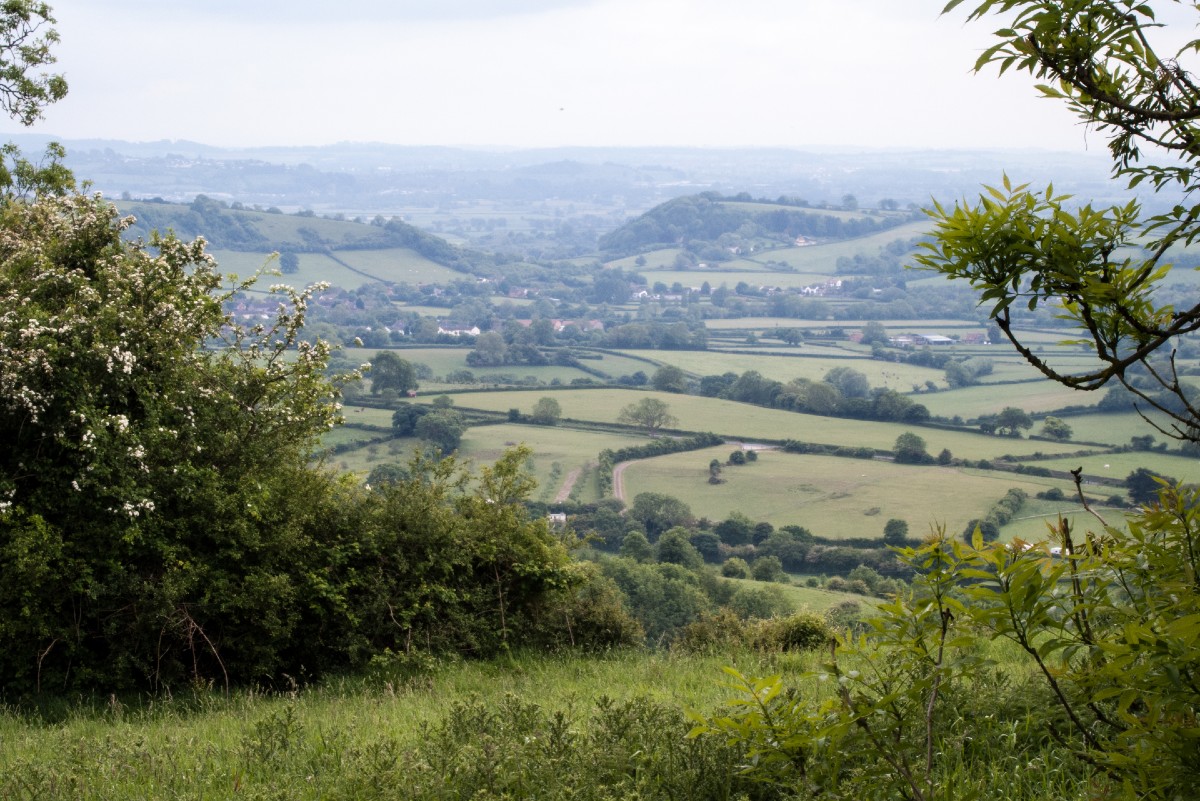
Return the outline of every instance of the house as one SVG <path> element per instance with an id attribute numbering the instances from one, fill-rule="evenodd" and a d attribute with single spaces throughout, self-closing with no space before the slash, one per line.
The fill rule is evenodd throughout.
<path id="1" fill-rule="evenodd" d="M 941 335 L 929 333 L 912 334 L 915 343 L 919 345 L 934 346 L 944 346 L 956 344 L 954 339 Z"/>
<path id="2" fill-rule="evenodd" d="M 465 336 L 479 336 L 481 332 L 478 326 L 464 327 L 455 326 L 445 327 L 439 324 L 438 329 L 438 334 L 456 337 Z"/>

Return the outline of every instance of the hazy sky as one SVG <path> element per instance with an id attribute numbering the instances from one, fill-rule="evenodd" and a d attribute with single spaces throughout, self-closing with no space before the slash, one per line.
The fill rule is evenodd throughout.
<path id="1" fill-rule="evenodd" d="M 972 75 L 970 68 L 998 22 L 966 24 L 964 12 L 938 17 L 945 0 L 339 0 L 52 0 L 61 38 L 58 66 L 67 74 L 71 92 L 33 130 L 67 138 L 183 139 L 230 146 L 376 141 L 403 144 L 527 146 L 587 145 L 957 147 L 1032 147 L 1101 152 L 1104 144 L 1052 101 L 1038 99 L 1025 76 Z"/>

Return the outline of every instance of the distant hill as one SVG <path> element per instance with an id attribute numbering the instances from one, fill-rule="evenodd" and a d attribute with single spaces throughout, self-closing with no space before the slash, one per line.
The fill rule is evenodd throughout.
<path id="1" fill-rule="evenodd" d="M 379 217 L 371 224 L 320 217 L 310 212 L 294 214 L 238 208 L 200 194 L 190 205 L 150 201 L 122 201 L 117 204 L 123 213 L 131 214 L 137 219 L 129 235 L 148 238 L 152 231 L 172 231 L 185 240 L 203 236 L 212 248 L 248 252 L 296 252 L 329 253 L 334 251 L 403 248 L 410 250 L 440 265 L 465 273 L 488 272 L 494 267 L 494 257 L 455 246 L 442 239 L 399 220 L 384 221 Z"/>
<path id="2" fill-rule="evenodd" d="M 840 240 L 869 235 L 902 225 L 909 220 L 909 214 L 893 212 L 882 213 L 813 208 L 803 201 L 781 198 L 775 201 L 755 200 L 744 194 L 729 199 L 711 191 L 673 199 L 657 206 L 602 237 L 598 247 L 612 255 L 627 255 L 673 246 L 686 246 L 695 252 L 698 244 L 713 246 L 710 258 L 748 243 L 790 245 L 799 237 L 816 240 Z"/>

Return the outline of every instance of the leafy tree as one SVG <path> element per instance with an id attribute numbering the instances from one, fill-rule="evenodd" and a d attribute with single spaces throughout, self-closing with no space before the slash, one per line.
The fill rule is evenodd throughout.
<path id="1" fill-rule="evenodd" d="M 1128 475 L 1124 481 L 1126 489 L 1130 499 L 1134 504 L 1143 505 L 1148 505 L 1155 502 L 1164 483 L 1169 484 L 1175 483 L 1174 479 L 1163 477 L 1144 467 L 1135 470 Z"/>
<path id="2" fill-rule="evenodd" d="M 469 366 L 478 367 L 500 366 L 504 364 L 508 355 L 508 347 L 502 335 L 493 331 L 483 332 L 477 339 L 475 347 L 467 356 L 466 361 Z"/>
<path id="3" fill-rule="evenodd" d="M 299 271 L 300 263 L 298 255 L 293 251 L 285 251 L 280 254 L 279 264 L 281 272 L 286 275 L 294 274 Z"/>
<path id="4" fill-rule="evenodd" d="M 561 406 L 557 400 L 548 396 L 544 396 L 537 401 L 534 406 L 531 415 L 531 419 L 535 424 L 552 426 L 558 424 L 562 416 L 562 411 Z"/>
<path id="5" fill-rule="evenodd" d="M 371 380 L 371 394 L 376 395 L 385 389 L 392 389 L 399 393 L 403 393 L 419 388 L 414 367 L 411 363 L 391 351 L 380 351 L 371 359 L 369 375 Z"/>
<path id="6" fill-rule="evenodd" d="M 644 428 L 649 432 L 655 432 L 661 428 L 675 424 L 678 420 L 669 412 L 669 405 L 656 398 L 644 398 L 634 403 L 623 407 L 618 416 L 618 422 L 624 425 L 635 425 Z"/>
<path id="7" fill-rule="evenodd" d="M 676 393 L 686 393 L 688 389 L 688 382 L 687 377 L 683 370 L 673 365 L 665 365 L 657 370 L 651 379 L 651 384 L 655 390 Z"/>
<path id="8" fill-rule="evenodd" d="M 651 540 L 656 540 L 661 533 L 673 527 L 690 525 L 694 520 L 690 508 L 683 502 L 671 496 L 648 492 L 637 494 L 628 510 L 628 516 L 642 525 Z"/>
<path id="9" fill-rule="evenodd" d="M 780 559 L 775 556 L 760 556 L 751 563 L 750 567 L 752 578 L 757 581 L 772 582 L 785 582 L 789 580 Z"/>
<path id="10" fill-rule="evenodd" d="M 636 530 L 626 534 L 619 549 L 619 555 L 642 563 L 653 561 L 655 554 L 654 546 L 649 542 L 645 534 Z"/>
<path id="11" fill-rule="evenodd" d="M 868 321 L 863 327 L 862 332 L 861 343 L 869 345 L 873 344 L 886 345 L 889 343 L 889 337 L 886 329 L 879 321 Z"/>
<path id="12" fill-rule="evenodd" d="M 63 75 L 40 72 L 40 68 L 55 63 L 56 59 L 50 48 L 59 42 L 59 36 L 53 26 L 56 22 L 47 3 L 30 0 L 6 0 L 0 7 L 0 110 L 23 125 L 28 126 L 41 118 L 45 107 L 65 97 L 68 86 Z"/>
<path id="13" fill-rule="evenodd" d="M 751 544 L 753 540 L 753 531 L 754 523 L 750 518 L 739 512 L 733 512 L 727 519 L 721 522 L 715 527 L 714 531 L 723 543 L 733 546 Z"/>
<path id="14" fill-rule="evenodd" d="M 188 244 L 169 236 L 146 243 L 124 241 L 118 210 L 100 198 L 74 195 L 0 204 L 0 309 L 0 396 L 0 575 L 0 684 L 12 688 L 143 685 L 180 680 L 196 672 L 234 679 L 270 675 L 286 661 L 285 646 L 326 596 L 312 581 L 325 548 L 305 522 L 330 490 L 327 478 L 307 468 L 318 438 L 338 420 L 337 391 L 324 375 L 331 348 L 301 341 L 300 330 L 312 291 L 281 290 L 281 312 L 273 322 L 247 330 L 222 311 L 222 301 L 246 285 L 228 286 L 199 242 Z"/>
<path id="15" fill-rule="evenodd" d="M 455 451 L 459 446 L 467 427 L 462 415 L 458 412 L 446 409 L 439 409 L 430 412 L 420 417 L 414 427 L 414 435 L 437 448 L 444 454 L 449 454 Z"/>
<path id="16" fill-rule="evenodd" d="M 864 398 L 868 396 L 870 389 L 869 381 L 863 373 L 853 368 L 845 367 L 837 367 L 828 371 L 822 380 L 835 387 L 844 398 Z"/>
<path id="17" fill-rule="evenodd" d="M 1043 425 L 1041 431 L 1042 436 L 1059 441 L 1069 440 L 1073 433 L 1071 426 L 1061 419 L 1053 416 L 1047 416 L 1043 421 Z"/>
<path id="18" fill-rule="evenodd" d="M 907 542 L 909 528 L 908 524 L 905 520 L 899 519 L 889 519 L 885 525 L 884 529 L 883 538 L 884 543 L 891 546 L 904 546 Z"/>
<path id="19" fill-rule="evenodd" d="M 743 579 L 750 578 L 750 571 L 748 563 L 743 559 L 736 557 L 732 557 L 723 562 L 721 568 L 721 575 L 727 578 L 732 578 Z"/>
<path id="20" fill-rule="evenodd" d="M 1024 411 L 1015 407 L 1005 407 L 995 418 L 995 424 L 998 431 L 1012 437 L 1019 437 L 1021 430 L 1028 429 L 1033 426 L 1032 418 Z"/>
<path id="21" fill-rule="evenodd" d="M 728 461 L 730 465 L 744 465 L 747 461 L 745 452 L 739 449 L 731 452 Z"/>
<path id="22" fill-rule="evenodd" d="M 898 437 L 893 448 L 893 453 L 895 461 L 900 463 L 917 464 L 928 462 L 930 458 L 926 450 L 926 444 L 923 438 L 912 432 L 906 432 Z"/>
<path id="23" fill-rule="evenodd" d="M 415 436 L 417 424 L 422 417 L 431 412 L 432 408 L 425 405 L 405 402 L 398 405 L 392 416 L 392 423 L 393 433 L 399 437 Z"/>
<path id="24" fill-rule="evenodd" d="M 952 278 L 969 280 L 989 306 L 989 316 L 1026 359 L 1048 377 L 1075 389 L 1094 390 L 1116 380 L 1145 404 L 1173 418 L 1170 426 L 1152 422 L 1161 432 L 1180 440 L 1200 436 L 1191 424 L 1200 417 L 1197 401 L 1178 381 L 1166 345 L 1180 335 L 1200 330 L 1200 303 L 1178 308 L 1156 298 L 1155 289 L 1182 247 L 1200 234 L 1200 203 L 1169 201 L 1158 214 L 1146 215 L 1138 201 L 1105 208 L 1077 204 L 1050 189 L 1036 191 L 1005 178 L 1000 187 L 991 187 L 976 205 L 934 206 L 935 237 L 917 260 Z M 1192 200 L 1200 186 L 1200 151 L 1194 144 L 1200 132 L 1200 87 L 1181 65 L 1196 43 L 1183 41 L 1177 52 L 1159 53 L 1149 32 L 1161 24 L 1151 3 L 1088 1 L 1062 5 L 1048 0 L 986 0 L 969 12 L 972 20 L 999 12 L 1007 15 L 997 43 L 980 57 L 976 69 L 991 65 L 1028 72 L 1042 82 L 1044 93 L 1061 101 L 1098 135 L 1107 138 L 1116 177 Z M 1021 311 L 1046 305 L 1075 324 L 1084 334 L 1099 363 L 1094 369 L 1067 373 L 1036 352 L 1021 327 Z"/>
<path id="25" fill-rule="evenodd" d="M 704 560 L 697 548 L 691 543 L 688 530 L 681 527 L 674 527 L 661 534 L 656 546 L 657 562 L 677 564 L 692 570 L 699 569 L 703 564 Z"/>

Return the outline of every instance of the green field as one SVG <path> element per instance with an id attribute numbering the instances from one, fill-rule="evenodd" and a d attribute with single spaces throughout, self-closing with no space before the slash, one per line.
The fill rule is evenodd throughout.
<path id="1" fill-rule="evenodd" d="M 891 450 L 899 434 L 915 430 L 925 441 L 931 455 L 948 448 L 955 457 L 975 460 L 996 458 L 1006 454 L 1043 453 L 1069 453 L 1078 450 L 1076 445 L 1018 440 L 968 431 L 915 427 L 911 425 L 815 416 L 761 407 L 719 399 L 611 388 L 589 390 L 526 390 L 507 392 L 480 392 L 451 395 L 459 407 L 502 412 L 514 407 L 528 409 L 541 396 L 551 394 L 561 405 L 564 418 L 609 423 L 615 423 L 622 408 L 645 397 L 656 397 L 666 402 L 679 421 L 675 428 L 687 431 L 708 431 L 735 438 L 776 440 L 791 439 L 824 444 Z M 430 396 L 421 396 L 418 402 L 429 402 Z"/>
<path id="2" fill-rule="evenodd" d="M 1200 483 L 1200 459 L 1176 454 L 1132 451 L 1123 453 L 1109 453 L 1028 463 L 1055 470 L 1069 470 L 1082 467 L 1085 477 L 1092 476 L 1122 480 L 1139 468 L 1145 467 L 1157 473 L 1188 483 Z M 1122 493 L 1119 487 L 1103 494 Z"/>
<path id="3" fill-rule="evenodd" d="M 575 367 L 554 365 L 534 366 L 517 364 L 494 367 L 473 367 L 467 364 L 466 358 L 472 347 L 436 347 L 410 347 L 390 349 L 403 359 L 428 366 L 436 376 L 444 377 L 451 372 L 466 370 L 474 374 L 477 384 L 503 383 L 496 380 L 496 376 L 513 376 L 522 381 L 528 376 L 544 384 L 549 384 L 556 379 L 564 384 L 576 379 L 601 380 Z M 666 351 L 647 351 L 629 355 L 606 353 L 592 353 L 600 358 L 581 359 L 581 363 L 590 369 L 601 371 L 614 379 L 640 371 L 650 376 L 654 373 Z M 368 362 L 380 349 L 348 347 L 342 352 L 355 364 Z M 422 391 L 433 389 L 438 382 L 422 381 Z M 363 386 L 369 389 L 369 373 Z M 646 359 L 656 360 L 649 363 Z"/>
<path id="4" fill-rule="evenodd" d="M 617 449 L 646 442 L 646 438 L 615 433 L 585 431 L 556 427 L 515 424 L 472 426 L 465 434 L 458 452 L 461 457 L 479 463 L 494 463 L 505 450 L 520 445 L 527 445 L 534 452 L 526 466 L 539 485 L 531 498 L 550 503 L 573 471 L 579 471 L 572 496 L 583 502 L 599 500 L 599 487 L 596 480 L 595 464 L 599 453 L 606 448 Z M 329 457 L 328 463 L 337 469 L 364 475 L 377 465 L 389 462 L 405 462 L 420 443 L 416 438 L 396 438 L 385 444 L 354 449 Z M 349 410 L 354 421 L 380 425 L 390 425 L 391 411 L 367 408 L 361 411 Z"/>
<path id="5" fill-rule="evenodd" d="M 1020 408 L 1032 414 L 1042 414 L 1073 405 L 1093 405 L 1101 401 L 1101 395 L 1071 389 L 1047 380 L 1034 380 L 1014 384 L 994 385 L 983 384 L 933 393 L 924 393 L 913 398 L 926 406 L 933 415 L 948 418 L 958 416 L 966 420 L 973 419 L 983 415 L 996 413 L 1009 406 Z M 1035 424 L 1034 432 L 1040 427 Z"/>
<path id="6" fill-rule="evenodd" d="M 850 367 L 866 375 L 872 387 L 886 387 L 907 394 L 914 384 L 923 385 L 927 379 L 944 384 L 944 371 L 918 366 L 865 359 L 846 360 L 849 354 L 823 358 L 809 351 L 807 347 L 793 349 L 794 356 L 766 355 L 750 355 L 742 353 L 723 353 L 708 351 L 653 351 L 656 357 L 695 375 L 718 375 L 728 372 L 741 373 L 750 370 L 757 371 L 767 378 L 786 383 L 796 378 L 819 380 L 831 369 L 839 367 Z"/>
<path id="7" fill-rule="evenodd" d="M 1149 435 L 1153 436 L 1156 444 L 1167 442 L 1173 448 L 1176 444 L 1158 431 L 1137 413 L 1131 411 L 1122 413 L 1099 413 L 1067 416 L 1062 419 L 1072 427 L 1072 437 L 1073 441 L 1104 443 L 1114 446 L 1129 445 L 1132 437 Z M 1156 415 L 1151 418 L 1160 421 L 1166 427 L 1167 421 L 1163 415 Z"/>
<path id="8" fill-rule="evenodd" d="M 868 609 L 881 600 L 853 593 L 838 592 L 819 588 L 806 587 L 795 583 L 787 584 L 780 583 L 769 585 L 779 587 L 796 610 L 809 610 L 823 613 L 843 603 L 857 603 Z M 761 588 L 764 584 L 750 579 L 727 579 L 739 586 Z"/>
<path id="9" fill-rule="evenodd" d="M 970 519 L 983 517 L 990 506 L 1014 486 L 1024 489 L 1031 495 L 1063 482 L 989 471 L 964 471 L 954 468 L 900 465 L 879 461 L 792 454 L 775 451 L 762 452 L 758 460 L 743 466 L 726 466 L 722 473 L 723 485 L 707 484 L 709 460 L 727 458 L 730 448 L 717 448 L 640 460 L 626 468 L 624 479 L 629 502 L 637 492 L 655 492 L 671 495 L 687 503 L 697 517 L 722 520 L 735 510 L 775 525 L 801 524 L 817 535 L 831 538 L 880 537 L 887 519 L 906 519 L 912 536 L 921 536 L 941 524 L 952 534 L 960 533 Z"/>

